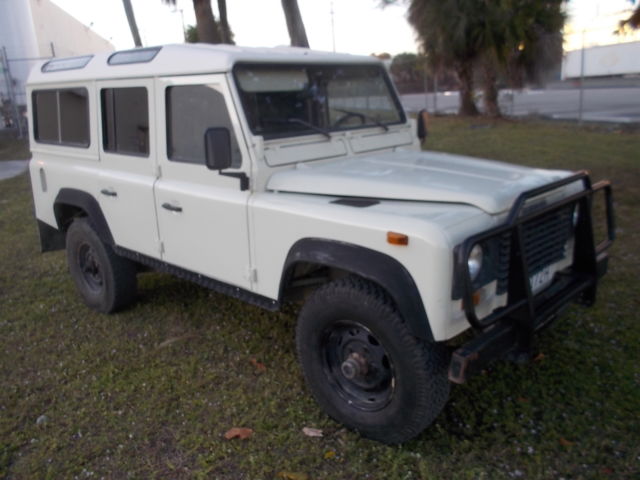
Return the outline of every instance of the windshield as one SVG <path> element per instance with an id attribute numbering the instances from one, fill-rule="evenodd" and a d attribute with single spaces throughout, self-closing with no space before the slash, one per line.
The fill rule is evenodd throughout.
<path id="1" fill-rule="evenodd" d="M 249 126 L 254 134 L 262 135 L 267 139 L 315 133 L 321 133 L 328 136 L 328 132 L 376 126 L 388 130 L 387 125 L 405 122 L 405 118 L 396 96 L 393 92 L 384 69 L 378 65 L 291 65 L 239 64 L 234 69 L 235 78 Z"/>

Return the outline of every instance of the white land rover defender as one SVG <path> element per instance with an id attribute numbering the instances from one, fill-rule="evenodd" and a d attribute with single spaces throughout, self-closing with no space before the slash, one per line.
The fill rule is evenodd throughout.
<path id="1" fill-rule="evenodd" d="M 418 434 L 435 419 L 447 401 L 450 382 L 460 383 L 493 359 L 507 356 L 527 358 L 535 332 L 550 323 L 569 302 L 593 303 L 599 278 L 606 272 L 607 249 L 614 237 L 611 191 L 607 181 L 592 185 L 587 173 L 541 170 L 433 152 L 422 152 L 415 130 L 425 127 L 407 118 L 382 63 L 373 58 L 315 52 L 298 48 L 254 49 L 226 46 L 176 45 L 45 61 L 32 70 L 28 84 L 31 150 L 30 171 L 42 251 L 66 248 L 70 272 L 86 305 L 105 314 L 126 307 L 136 299 L 136 274 L 144 267 L 165 271 L 273 311 L 289 300 L 303 300 L 297 327 L 297 351 L 309 388 L 326 413 L 365 436 L 387 443 L 402 442 Z M 608 239 L 595 246 L 591 210 L 594 191 L 604 191 Z M 471 328 L 474 335 L 452 349 L 448 341 Z"/>

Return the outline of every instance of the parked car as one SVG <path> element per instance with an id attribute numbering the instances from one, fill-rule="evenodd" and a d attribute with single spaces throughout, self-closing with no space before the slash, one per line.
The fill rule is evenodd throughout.
<path id="1" fill-rule="evenodd" d="M 35 67 L 28 80 L 31 151 L 30 173 L 42 251 L 66 248 L 70 273 L 85 304 L 99 312 L 110 313 L 131 305 L 136 299 L 136 278 L 142 266 L 170 273 L 266 309 L 277 310 L 286 301 L 301 301 L 296 334 L 297 351 L 308 387 L 322 408 L 332 417 L 365 436 L 391 444 L 415 437 L 435 419 L 447 402 L 451 382 L 460 383 L 498 357 L 529 359 L 535 332 L 548 325 L 570 302 L 594 303 L 597 284 L 607 268 L 607 249 L 614 237 L 610 183 L 592 184 L 587 173 L 537 169 L 422 150 L 416 132 L 425 128 L 406 116 L 384 66 L 375 58 L 318 52 L 296 48 L 259 49 L 225 46 L 177 45 L 48 60 Z M 603 192 L 608 222 L 608 239 L 595 246 L 591 210 L 595 192 Z M 468 330 L 474 335 L 451 347 Z"/>

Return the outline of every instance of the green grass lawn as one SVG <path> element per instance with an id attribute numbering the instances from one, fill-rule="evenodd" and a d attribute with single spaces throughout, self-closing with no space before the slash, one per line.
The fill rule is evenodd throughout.
<path id="1" fill-rule="evenodd" d="M 85 308 L 74 291 L 62 252 L 40 255 L 27 175 L 0 182 L 0 478 L 22 479 L 119 478 L 296 479 L 560 479 L 637 479 L 640 475 L 640 309 L 638 273 L 640 269 L 640 134 L 558 124 L 435 118 L 432 122 L 428 148 L 516 162 L 533 166 L 591 170 L 595 179 L 609 177 L 614 183 L 619 236 L 595 308 L 574 307 L 538 340 L 539 359 L 526 367 L 500 363 L 466 385 L 453 387 L 450 402 L 436 422 L 417 439 L 398 447 L 383 446 L 345 430 L 320 412 L 304 385 L 294 352 L 295 308 L 275 315 L 162 274 L 141 274 L 138 304 L 123 313 L 104 317 Z M 223 434 L 233 426 L 254 429 L 252 439 L 225 441 Z M 0 158 L 25 150 L 1 141 Z M 304 437 L 302 427 L 322 428 L 324 438 Z M 282 472 L 305 474 L 297 477 Z"/>
<path id="2" fill-rule="evenodd" d="M 30 158 L 28 140 L 14 140 L 12 137 L 13 133 L 5 132 L 0 131 L 0 161 L 13 160 L 21 160 Z"/>

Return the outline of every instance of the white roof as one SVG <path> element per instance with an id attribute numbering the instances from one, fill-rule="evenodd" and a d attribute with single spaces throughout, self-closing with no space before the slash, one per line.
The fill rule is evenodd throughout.
<path id="1" fill-rule="evenodd" d="M 28 85 L 74 81 L 144 77 L 229 72 L 237 62 L 274 63 L 357 63 L 380 64 L 379 60 L 373 57 L 315 51 L 304 48 L 294 47 L 255 48 L 226 45 L 194 44 L 176 44 L 152 48 L 159 48 L 157 55 L 149 62 L 108 65 L 108 59 L 119 52 L 95 53 L 84 67 L 50 72 L 42 72 L 42 68 L 48 61 L 38 62 L 33 68 L 28 79 Z"/>

